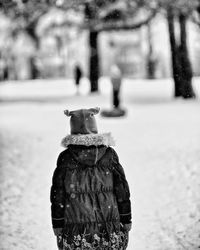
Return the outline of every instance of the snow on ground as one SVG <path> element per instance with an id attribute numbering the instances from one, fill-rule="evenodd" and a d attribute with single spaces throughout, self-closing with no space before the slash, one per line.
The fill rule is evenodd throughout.
<path id="1" fill-rule="evenodd" d="M 123 87 L 123 105 L 127 110 L 127 117 L 115 119 L 105 119 L 99 116 L 98 121 L 99 131 L 111 131 L 116 141 L 116 148 L 130 184 L 133 213 L 133 229 L 130 234 L 129 250 L 180 250 L 184 249 L 195 250 L 200 248 L 200 192 L 200 170 L 199 166 L 200 158 L 200 99 L 187 101 L 181 100 L 172 100 L 172 80 L 143 81 L 139 80 L 125 80 Z M 101 79 L 101 95 L 87 95 L 88 89 L 88 82 L 84 80 L 81 87 L 81 95 L 75 96 L 75 89 L 73 83 L 69 80 L 59 80 L 9 83 L 0 85 L 0 140 L 0 188 L 1 192 L 0 201 L 0 250 L 25 250 L 29 249 L 46 250 L 55 250 L 56 246 L 51 227 L 49 195 L 52 175 L 58 154 L 62 149 L 60 145 L 60 140 L 69 130 L 68 118 L 63 115 L 63 110 L 84 107 L 100 106 L 102 109 L 110 107 L 110 85 L 107 79 Z M 195 79 L 194 85 L 198 98 L 200 94 L 200 79 Z"/>

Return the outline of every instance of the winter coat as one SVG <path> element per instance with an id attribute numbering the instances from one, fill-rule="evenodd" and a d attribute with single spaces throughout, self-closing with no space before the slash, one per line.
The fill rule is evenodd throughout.
<path id="1" fill-rule="evenodd" d="M 113 91 L 119 91 L 121 86 L 122 80 L 122 75 L 120 70 L 118 66 L 117 65 L 113 65 L 111 68 L 111 77 L 110 75 L 112 85 L 113 87 Z"/>
<path id="2" fill-rule="evenodd" d="M 59 155 L 56 168 L 53 177 L 51 192 L 51 200 L 52 220 L 53 228 L 63 228 L 63 249 L 126 249 L 128 241 L 128 233 L 123 230 L 122 224 L 127 224 L 131 223 L 131 213 L 130 194 L 128 184 L 125 177 L 124 171 L 119 162 L 117 154 L 112 147 L 102 144 L 104 141 L 103 135 L 92 135 L 92 140 L 90 135 L 85 135 L 80 138 L 80 136 L 74 136 L 79 140 L 74 143 L 73 139 L 67 142 L 67 149 Z M 88 144 L 87 138 L 91 140 Z M 87 137 L 85 142 L 83 139 Z"/>

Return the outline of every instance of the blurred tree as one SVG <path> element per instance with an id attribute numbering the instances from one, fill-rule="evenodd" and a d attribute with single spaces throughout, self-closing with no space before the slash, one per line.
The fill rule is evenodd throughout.
<path id="1" fill-rule="evenodd" d="M 90 71 L 89 75 L 91 84 L 91 92 L 98 91 L 99 66 L 98 45 L 98 35 L 100 31 L 136 29 L 148 24 L 158 11 L 165 11 L 168 24 L 170 45 L 171 45 L 172 68 L 175 85 L 175 97 L 181 96 L 185 98 L 193 98 L 195 95 L 192 86 L 192 69 L 188 53 L 187 42 L 187 31 L 186 26 L 188 18 L 195 10 L 198 14 L 200 11 L 200 4 L 199 0 L 142 0 L 40 0 L 36 1 L 26 0 L 1 0 L 1 9 L 14 20 L 17 25 L 25 30 L 34 40 L 37 47 L 38 41 L 36 30 L 37 22 L 42 15 L 49 10 L 50 7 L 55 5 L 63 9 L 70 9 L 72 8 L 80 12 L 84 13 L 84 22 L 81 27 L 89 30 L 90 62 Z M 177 33 L 177 24 L 179 24 L 179 28 Z"/>
<path id="2" fill-rule="evenodd" d="M 171 0 L 152 0 L 155 6 L 157 6 L 157 12 L 165 13 L 168 25 L 170 46 L 171 46 L 172 69 L 175 86 L 174 97 L 194 98 L 195 94 L 192 87 L 192 76 L 193 76 L 191 63 L 189 58 L 187 42 L 187 30 L 186 26 L 187 24 L 187 20 L 191 17 L 194 12 L 198 12 L 199 14 L 200 8 L 200 0 L 175 0 L 177 1 Z M 149 0 L 138 0 L 140 4 L 144 6 L 149 7 Z M 149 66 L 150 71 L 152 69 L 151 64 L 151 60 L 149 60 L 150 63 Z M 152 48 L 150 47 L 150 53 Z"/>
<path id="3" fill-rule="evenodd" d="M 198 2 L 197 11 L 200 19 L 200 0 Z M 199 22 L 199 24 L 200 24 L 200 23 Z"/>
<path id="4" fill-rule="evenodd" d="M 39 0 L 35 1 L 27 0 L 1 0 L 1 4 L 0 7 L 1 11 L 13 21 L 13 36 L 14 36 L 21 30 L 25 31 L 32 39 L 37 49 L 39 46 L 39 39 L 37 35 L 36 30 L 37 24 L 41 16 L 49 10 L 50 6 L 52 6 L 53 2 L 54 1 L 48 0 Z M 38 70 L 34 59 L 33 57 L 30 61 L 31 66 L 32 76 L 33 79 L 38 77 Z"/>
<path id="5" fill-rule="evenodd" d="M 38 45 L 38 37 L 36 32 L 36 28 L 39 18 L 46 13 L 49 9 L 51 5 L 52 7 L 53 1 L 51 0 L 39 0 L 35 1 L 27 0 L 11 0 L 9 1 L 5 0 L 1 0 L 1 5 L 0 7 L 3 12 L 9 17 L 10 17 L 13 22 L 15 25 L 14 29 L 16 33 L 19 29 L 22 29 L 26 31 L 28 35 L 32 36 L 31 37 L 34 41 L 36 45 L 37 47 Z"/>
<path id="6" fill-rule="evenodd" d="M 89 77 L 91 85 L 90 89 L 92 93 L 93 92 L 97 92 L 98 90 L 99 69 L 99 61 L 98 42 L 98 36 L 99 32 L 94 30 L 91 30 L 89 33 L 89 43 L 90 51 L 89 70 Z M 92 20 L 96 20 L 97 11 L 94 4 L 92 6 L 89 1 L 87 2 L 85 2 L 85 6 L 84 12 L 86 21 L 89 23 L 91 19 Z"/>
<path id="7" fill-rule="evenodd" d="M 190 98 L 194 98 L 195 94 L 192 85 L 192 78 L 193 74 L 192 72 L 192 68 L 188 52 L 187 39 L 187 29 L 186 27 L 188 18 L 190 17 L 193 11 L 197 8 L 198 4 L 198 0 L 189 0 L 191 1 L 183 0 L 179 0 L 175 1 L 171 0 L 157 0 L 159 5 L 161 9 L 165 11 L 167 20 L 169 33 L 169 37 L 171 48 L 172 68 L 174 81 L 175 83 L 175 87 L 174 96 L 177 97 Z"/>
<path id="8" fill-rule="evenodd" d="M 98 81 L 100 72 L 99 67 L 98 37 L 100 31 L 136 29 L 148 23 L 156 13 L 156 9 L 154 5 L 155 0 L 146 1 L 146 5 L 144 5 L 145 0 L 40 0 L 36 1 L 26 0 L 1 0 L 1 4 L 0 8 L 12 19 L 18 27 L 24 29 L 32 38 L 35 42 L 36 46 L 38 46 L 38 37 L 36 31 L 37 24 L 41 16 L 48 12 L 52 6 L 56 6 L 65 10 L 72 8 L 79 12 L 84 13 L 84 21 L 82 28 L 89 29 L 90 64 L 89 65 L 89 76 L 91 84 L 91 92 L 98 91 Z"/>
<path id="9" fill-rule="evenodd" d="M 194 8 L 192 19 L 193 22 L 199 26 L 200 29 L 200 0 L 198 0 L 197 8 L 195 10 Z"/>
<path id="10" fill-rule="evenodd" d="M 194 98 L 195 94 L 192 85 L 192 76 L 193 76 L 191 63 L 189 58 L 187 42 L 187 31 L 186 26 L 188 18 L 192 11 L 196 6 L 196 1 L 187 1 L 184 0 L 180 1 L 174 6 L 174 4 L 169 2 L 169 3 L 166 9 L 167 13 L 167 17 L 169 33 L 171 49 L 173 75 L 175 83 L 175 89 L 174 96 L 177 97 L 181 96 L 185 98 Z M 179 25 L 179 32 L 176 32 L 175 26 L 177 22 Z"/>
<path id="11" fill-rule="evenodd" d="M 148 50 L 146 66 L 147 70 L 147 79 L 155 79 L 156 62 L 156 60 L 154 54 L 152 38 L 152 29 L 151 25 L 153 25 L 149 22 L 147 25 L 147 36 L 148 48 L 149 46 Z"/>
<path id="12" fill-rule="evenodd" d="M 132 29 L 136 28 L 136 22 L 133 18 L 143 14 L 141 11 L 146 11 L 145 15 L 148 17 L 147 10 L 149 10 L 149 12 L 154 14 L 154 11 L 165 12 L 168 24 L 170 45 L 171 45 L 172 68 L 175 87 L 174 96 L 177 97 L 181 96 L 184 98 L 194 98 L 195 94 L 192 85 L 192 76 L 193 76 L 191 63 L 189 57 L 187 42 L 187 20 L 195 10 L 199 13 L 200 7 L 200 0 L 175 0 L 150 0 L 152 1 L 144 0 L 135 0 L 115 1 L 113 0 L 111 6 L 114 6 L 112 12 L 111 10 L 109 14 L 109 8 L 107 8 L 107 14 L 105 19 L 108 24 L 103 27 L 107 30 L 113 25 L 117 28 L 127 29 L 128 28 Z M 154 66 L 151 59 L 152 45 L 150 42 L 149 47 L 150 51 L 148 63 L 149 75 L 153 76 L 154 72 Z M 148 24 L 153 16 L 150 15 L 150 19 L 148 18 L 146 23 L 139 22 L 139 27 L 144 24 Z M 118 16 L 121 23 L 120 24 L 116 22 L 117 20 L 116 16 Z M 109 26 L 109 20 L 114 22 Z M 132 24 L 128 23 L 131 18 Z M 149 41 L 151 42 L 151 37 L 149 37 Z M 177 31 L 177 25 L 179 26 Z"/>
<path id="13" fill-rule="evenodd" d="M 90 51 L 89 76 L 91 84 L 91 92 L 95 92 L 98 91 L 98 81 L 100 72 L 99 65 L 98 38 L 100 31 L 123 30 L 130 30 L 137 29 L 145 25 L 156 15 L 155 0 L 146 1 L 146 5 L 144 5 L 145 0 L 66 0 L 58 0 L 60 8 L 73 8 L 79 10 L 77 11 L 83 10 L 85 19 L 84 21 L 83 28 L 89 29 L 89 43 Z"/>
<path id="14" fill-rule="evenodd" d="M 139 2 L 141 1 L 119 0 L 110 0 L 108 1 L 91 1 L 93 4 L 93 10 L 96 10 L 95 20 L 93 16 L 89 18 L 90 22 L 90 26 L 93 31 L 90 31 L 90 34 L 96 33 L 97 34 L 102 31 L 117 30 L 117 31 L 124 30 L 130 30 L 137 29 L 147 24 L 153 17 L 156 13 L 154 4 L 153 7 L 150 0 L 147 8 Z M 93 68 L 90 68 L 90 72 L 94 72 L 95 81 L 96 91 L 98 88 L 98 60 L 96 66 L 92 57 L 98 58 L 98 51 L 96 45 L 95 51 L 92 46 L 92 52 L 96 51 L 91 58 L 91 65 L 93 65 Z M 93 77 L 93 73 L 89 75 Z M 92 83 L 94 81 L 90 78 Z"/>
<path id="15" fill-rule="evenodd" d="M 165 13 L 168 24 L 169 35 L 169 39 L 171 47 L 172 69 L 175 86 L 174 96 L 177 97 L 181 96 L 185 98 L 194 98 L 195 94 L 192 87 L 192 70 L 191 63 L 189 58 L 187 42 L 187 29 L 186 27 L 188 19 L 195 10 L 198 14 L 198 18 L 200 11 L 200 0 L 152 0 L 73 0 L 69 1 L 59 0 L 68 5 L 73 5 L 78 6 L 82 5 L 85 10 L 86 26 L 92 34 L 95 31 L 96 35 L 90 34 L 91 57 L 90 70 L 91 86 L 91 90 L 94 91 L 98 89 L 98 76 L 99 72 L 98 67 L 98 48 L 97 44 L 98 32 L 102 31 L 117 30 L 123 29 L 123 30 L 140 28 L 143 25 L 147 25 L 157 12 Z M 152 47 L 150 43 L 150 58 L 148 67 L 151 75 L 153 73 L 153 66 L 151 58 Z"/>

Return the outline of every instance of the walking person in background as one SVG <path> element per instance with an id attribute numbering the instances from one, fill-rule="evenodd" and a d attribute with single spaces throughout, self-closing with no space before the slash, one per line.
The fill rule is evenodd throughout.
<path id="1" fill-rule="evenodd" d="M 60 250 L 83 249 L 81 250 L 110 249 L 123 250 L 127 248 L 128 240 L 128 233 L 131 229 L 131 208 L 129 187 L 125 175 L 123 168 L 119 162 L 118 155 L 112 147 L 113 141 L 110 133 L 106 133 L 102 134 L 98 133 L 96 122 L 94 115 L 99 114 L 99 108 L 91 108 L 89 109 L 83 109 L 72 111 L 65 110 L 64 113 L 70 117 L 71 134 L 66 136 L 62 141 L 62 145 L 66 148 L 59 156 L 57 162 L 57 167 L 54 172 L 52 181 L 51 194 L 51 201 L 52 223 L 54 232 L 57 237 L 58 247 Z"/>
<path id="2" fill-rule="evenodd" d="M 113 106 L 115 109 L 119 109 L 120 107 L 120 91 L 122 79 L 122 76 L 120 68 L 116 65 L 118 64 L 113 64 L 111 67 L 111 73 L 110 77 L 112 85 L 113 91 Z"/>
<path id="3" fill-rule="evenodd" d="M 77 90 L 77 94 L 79 94 L 79 89 L 80 81 L 82 77 L 82 71 L 79 65 L 77 64 L 76 66 L 75 64 L 74 73 L 75 82 Z"/>
<path id="4" fill-rule="evenodd" d="M 2 55 L 1 57 L 1 51 L 0 54 L 0 81 L 6 80 L 5 79 L 5 72 L 6 68 L 5 61 L 3 57 Z"/>

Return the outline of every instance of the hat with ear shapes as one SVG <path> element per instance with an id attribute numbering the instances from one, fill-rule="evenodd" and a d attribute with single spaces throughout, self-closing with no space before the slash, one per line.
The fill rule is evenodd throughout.
<path id="1" fill-rule="evenodd" d="M 70 120 L 71 134 L 96 134 L 98 133 L 96 121 L 94 115 L 98 114 L 100 110 L 101 109 L 97 107 L 95 108 L 85 109 L 81 109 L 72 111 L 66 110 L 64 112 L 65 115 L 70 117 Z"/>

